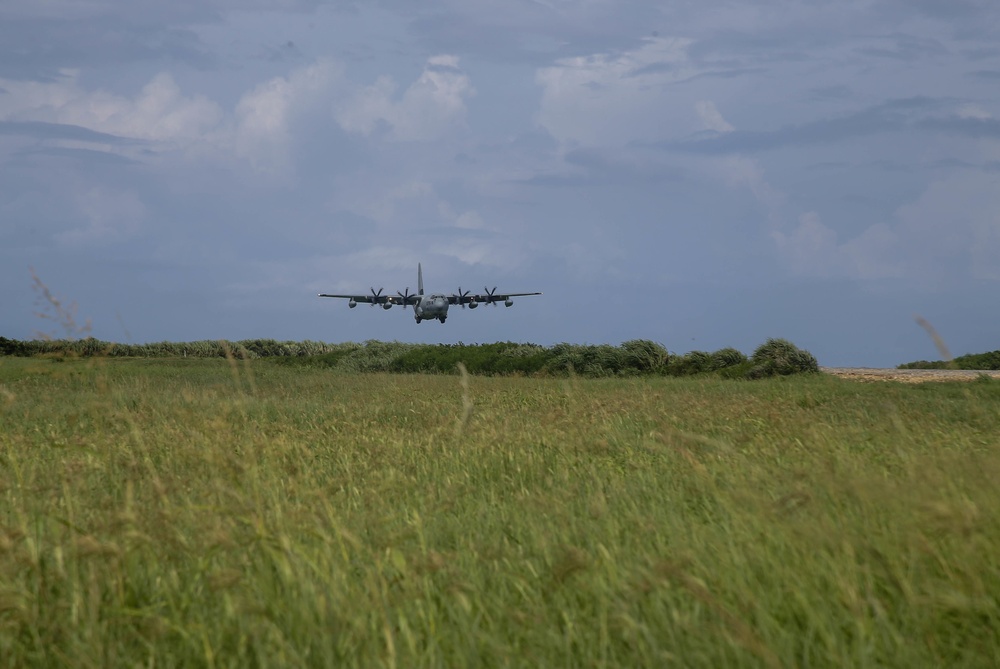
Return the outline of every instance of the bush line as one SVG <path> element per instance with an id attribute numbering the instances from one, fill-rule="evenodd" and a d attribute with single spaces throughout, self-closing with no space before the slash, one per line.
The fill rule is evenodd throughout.
<path id="1" fill-rule="evenodd" d="M 253 339 L 236 341 L 212 340 L 178 343 L 121 344 L 94 339 L 17 341 L 0 337 L 0 356 L 40 356 L 60 360 L 67 357 L 204 358 L 266 359 L 282 364 L 329 368 L 347 372 L 456 373 L 458 363 L 462 362 L 469 373 L 484 375 L 512 375 L 610 377 L 653 375 L 678 377 L 702 374 L 717 374 L 725 378 L 752 379 L 819 371 L 815 356 L 784 339 L 769 339 L 749 357 L 735 348 L 727 347 L 714 352 L 692 351 L 683 355 L 671 353 L 662 345 L 648 340 L 629 340 L 619 346 L 560 343 L 549 347 L 528 343 L 503 342 L 483 344 L 416 344 L 370 340 L 363 343 L 339 343 L 278 341 L 271 339 Z"/>
<path id="2" fill-rule="evenodd" d="M 1000 350 L 990 351 L 991 352 L 961 355 L 950 361 L 929 361 L 921 360 L 898 365 L 897 369 L 948 369 L 971 370 L 1000 370 Z"/>

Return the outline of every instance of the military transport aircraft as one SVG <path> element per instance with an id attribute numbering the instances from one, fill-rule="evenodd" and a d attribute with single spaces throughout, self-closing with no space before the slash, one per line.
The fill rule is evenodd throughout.
<path id="1" fill-rule="evenodd" d="M 507 308 L 513 305 L 512 297 L 541 295 L 541 292 L 497 294 L 495 286 L 492 291 L 484 287 L 485 294 L 471 294 L 471 290 L 463 292 L 460 286 L 457 294 L 446 295 L 438 293 L 425 295 L 422 278 L 422 268 L 418 262 L 418 293 L 411 294 L 408 287 L 402 292 L 397 291 L 396 295 L 382 294 L 382 287 L 377 291 L 372 287 L 370 294 L 354 295 L 319 294 L 319 297 L 344 298 L 349 300 L 348 306 L 353 309 L 359 303 L 367 303 L 372 306 L 381 305 L 386 311 L 394 305 L 406 306 L 412 305 L 416 322 L 420 323 L 424 320 L 436 319 L 445 324 L 450 304 L 460 304 L 464 310 L 466 305 L 474 309 L 481 303 L 495 305 L 502 300 Z"/>

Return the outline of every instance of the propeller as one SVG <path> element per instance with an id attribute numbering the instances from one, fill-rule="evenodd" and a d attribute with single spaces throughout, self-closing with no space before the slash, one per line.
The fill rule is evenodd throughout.
<path id="1" fill-rule="evenodd" d="M 380 303 L 382 298 L 382 293 L 383 289 L 381 286 L 377 293 L 373 287 L 371 289 L 372 296 L 370 306 L 373 306 Z"/>
<path id="2" fill-rule="evenodd" d="M 402 299 L 402 306 L 405 308 L 408 304 L 408 299 L 412 296 L 409 292 L 409 288 L 408 287 L 402 292 L 397 291 L 397 295 Z"/>
<path id="3" fill-rule="evenodd" d="M 458 292 L 459 302 L 464 310 L 466 306 L 465 299 L 471 291 L 463 291 L 459 285 Z"/>
<path id="4" fill-rule="evenodd" d="M 496 306 L 496 299 L 493 297 L 497 289 L 496 285 L 491 292 L 487 287 L 483 286 L 486 293 L 486 298 L 485 302 L 494 306 Z"/>

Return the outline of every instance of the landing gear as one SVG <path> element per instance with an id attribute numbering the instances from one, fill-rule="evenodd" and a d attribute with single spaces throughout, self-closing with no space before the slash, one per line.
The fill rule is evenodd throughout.
<path id="1" fill-rule="evenodd" d="M 442 324 L 444 324 L 446 320 L 446 317 L 444 316 L 442 316 L 438 318 Z"/>
<path id="2" fill-rule="evenodd" d="M 418 324 L 422 322 L 422 318 L 420 316 L 416 316 L 415 319 L 416 323 Z"/>

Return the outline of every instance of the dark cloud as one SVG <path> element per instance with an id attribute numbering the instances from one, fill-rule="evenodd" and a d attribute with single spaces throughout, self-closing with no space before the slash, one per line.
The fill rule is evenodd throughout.
<path id="1" fill-rule="evenodd" d="M 382 4 L 409 18 L 411 31 L 428 49 L 483 56 L 503 61 L 518 61 L 541 65 L 550 63 L 555 59 L 583 54 L 625 50 L 635 47 L 655 28 L 668 28 L 660 8 L 642 0 L 624 0 L 614 3 L 590 3 L 586 5 L 536 2 L 531 0 L 513 0 L 503 3 L 469 0 L 433 4 L 408 2 L 404 0 L 384 0 Z"/>
<path id="2" fill-rule="evenodd" d="M 265 56 L 264 57 L 271 62 L 276 63 L 287 63 L 303 60 L 303 54 L 292 40 L 288 40 L 283 43 L 276 46 L 272 45 L 266 45 L 263 47 Z"/>
<path id="3" fill-rule="evenodd" d="M 692 82 L 705 79 L 732 79 L 748 75 L 762 73 L 768 70 L 762 67 L 748 67 L 746 68 L 736 68 L 725 70 L 718 70 L 700 73 L 696 75 L 680 80 L 675 83 L 680 84 Z"/>
<path id="4" fill-rule="evenodd" d="M 909 12 L 917 11 L 933 18 L 951 21 L 958 19 L 974 20 L 996 15 L 996 3 L 991 0 L 891 0 L 890 5 L 894 5 L 899 12 Z"/>
<path id="5" fill-rule="evenodd" d="M 734 31 L 727 29 L 715 31 L 710 30 L 690 47 L 688 54 L 694 62 L 705 68 L 723 67 L 729 71 L 783 63 L 808 61 L 814 59 L 817 48 L 829 44 L 835 40 L 829 35 L 819 36 L 814 40 L 809 40 L 811 36 L 776 27 L 768 29 L 760 29 L 752 33 Z"/>
<path id="6" fill-rule="evenodd" d="M 705 139 L 663 142 L 656 145 L 667 150 L 707 154 L 748 153 L 778 149 L 788 147 L 842 141 L 875 134 L 901 131 L 910 126 L 916 113 L 929 111 L 939 106 L 942 101 L 921 97 L 891 101 L 850 115 L 784 127 L 773 131 L 736 131 L 725 133 L 713 133 L 712 137 Z"/>
<path id="7" fill-rule="evenodd" d="M 687 178 L 686 174 L 678 168 L 653 159 L 641 150 L 625 150 L 577 149 L 565 153 L 566 170 L 559 172 L 542 172 L 527 178 L 510 180 L 509 183 L 540 187 L 571 188 L 586 186 L 613 186 L 620 185 L 637 186 L 654 184 L 660 187 L 672 182 L 681 182 Z"/>
<path id="8" fill-rule="evenodd" d="M 958 170 L 972 170 L 993 173 L 1000 171 L 1000 161 L 990 161 L 982 163 L 975 163 L 970 161 L 954 159 L 945 159 L 936 161 L 932 165 L 933 167 L 947 173 L 952 173 Z"/>
<path id="9" fill-rule="evenodd" d="M 864 47 L 856 49 L 862 55 L 884 58 L 889 58 L 907 61 L 912 61 L 929 57 L 942 56 L 948 54 L 948 50 L 939 40 L 903 34 L 895 34 L 887 37 L 891 45 L 884 47 Z"/>
<path id="10" fill-rule="evenodd" d="M 124 167 L 138 164 L 138 162 L 115 153 L 110 153 L 93 149 L 74 149 L 59 147 L 42 147 L 33 149 L 25 149 L 12 155 L 7 164 L 8 167 L 14 168 L 28 165 L 35 158 L 40 156 L 59 159 L 71 162 L 89 169 L 99 166 Z"/>
<path id="11" fill-rule="evenodd" d="M 0 121 L 0 134 L 25 136 L 40 139 L 50 139 L 86 141 L 120 145 L 137 145 L 146 144 L 141 140 L 137 140 L 96 131 L 76 125 L 31 121 Z"/>
<path id="12" fill-rule="evenodd" d="M 808 89 L 808 99 L 819 101 L 848 100 L 852 98 L 853 92 L 851 88 L 843 84 L 839 84 Z"/>
<path id="13" fill-rule="evenodd" d="M 43 147 L 21 151 L 18 155 L 27 158 L 34 156 L 45 156 L 69 160 L 88 165 L 105 165 L 122 166 L 137 165 L 137 161 L 117 154 L 91 149 L 56 147 Z"/>
<path id="14" fill-rule="evenodd" d="M 115 16 L 81 20 L 31 19 L 0 21 L 0 77 L 20 80 L 53 81 L 60 79 L 60 69 L 162 59 L 185 62 L 197 67 L 207 67 L 213 60 L 194 32 L 181 27 L 143 22 L 128 23 Z"/>
<path id="15" fill-rule="evenodd" d="M 951 134 L 955 134 L 973 138 L 987 138 L 1000 139 L 1000 120 L 989 118 L 967 118 L 953 116 L 949 117 L 923 119 L 918 124 L 920 128 Z"/>

